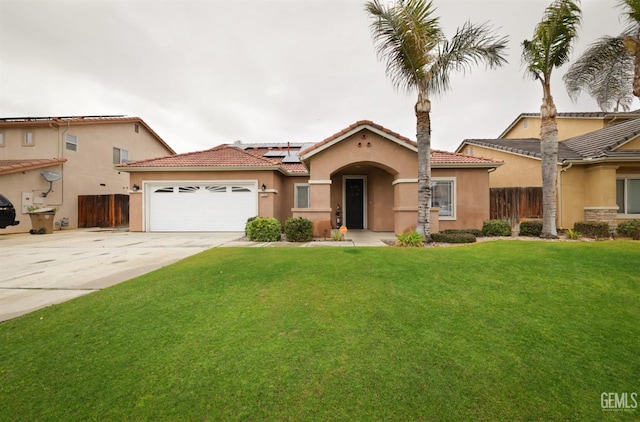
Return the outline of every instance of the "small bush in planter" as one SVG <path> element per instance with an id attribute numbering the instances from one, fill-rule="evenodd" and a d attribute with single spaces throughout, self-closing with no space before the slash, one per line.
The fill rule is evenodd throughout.
<path id="1" fill-rule="evenodd" d="M 511 226 L 509 222 L 505 220 L 488 220 L 484 221 L 482 231 L 483 236 L 511 236 Z"/>
<path id="2" fill-rule="evenodd" d="M 424 246 L 424 237 L 419 233 L 415 231 L 409 231 L 411 232 L 404 233 L 397 236 L 396 246 L 407 247 L 420 247 Z"/>
<path id="3" fill-rule="evenodd" d="M 471 234 L 477 237 L 479 237 L 483 236 L 482 230 L 476 229 L 447 229 L 443 231 L 443 233 L 448 234 L 466 233 Z"/>
<path id="4" fill-rule="evenodd" d="M 575 222 L 573 230 L 580 233 L 584 236 L 594 238 L 609 238 L 609 226 L 607 222 L 597 221 L 584 221 L 582 222 Z"/>
<path id="5" fill-rule="evenodd" d="M 640 219 L 632 219 L 634 220 L 625 221 L 618 224 L 617 231 L 618 234 L 626 236 L 633 237 L 634 233 L 636 229 L 640 228 Z"/>
<path id="6" fill-rule="evenodd" d="M 284 225 L 285 237 L 287 241 L 292 242 L 307 242 L 312 240 L 313 236 L 313 229 L 312 222 L 308 219 L 299 217 L 297 218 L 290 218 L 286 220 Z"/>
<path id="7" fill-rule="evenodd" d="M 250 241 L 270 242 L 279 241 L 281 237 L 281 225 L 278 219 L 267 217 L 256 217 L 247 222 L 245 231 Z"/>
<path id="8" fill-rule="evenodd" d="M 443 232 L 441 233 L 435 233 L 431 235 L 434 242 L 443 243 L 472 243 L 476 242 L 476 236 L 471 233 L 465 232 L 449 233 Z"/>
<path id="9" fill-rule="evenodd" d="M 542 232 L 542 226 L 543 224 L 541 220 L 533 220 L 529 221 L 523 221 L 520 225 L 520 229 L 519 236 L 528 236 L 537 237 L 541 236 Z"/>

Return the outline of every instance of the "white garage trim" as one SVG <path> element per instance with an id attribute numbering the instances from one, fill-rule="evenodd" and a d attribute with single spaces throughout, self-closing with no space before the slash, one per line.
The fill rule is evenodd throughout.
<path id="1" fill-rule="evenodd" d="M 172 232 L 243 231 L 248 218 L 258 215 L 258 180 L 157 180 L 143 182 L 144 201 L 143 202 L 144 230 L 156 232 Z"/>

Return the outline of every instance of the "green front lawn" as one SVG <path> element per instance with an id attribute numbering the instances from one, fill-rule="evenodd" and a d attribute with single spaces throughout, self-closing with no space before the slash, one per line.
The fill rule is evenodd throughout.
<path id="1" fill-rule="evenodd" d="M 31 421 L 132 420 L 349 420 L 591 420 L 640 418 L 640 410 L 602 411 L 601 393 L 640 393 L 640 242 L 623 241 L 586 243 L 502 241 L 447 248 L 218 248 L 108 289 L 0 324 L 0 420 Z"/>

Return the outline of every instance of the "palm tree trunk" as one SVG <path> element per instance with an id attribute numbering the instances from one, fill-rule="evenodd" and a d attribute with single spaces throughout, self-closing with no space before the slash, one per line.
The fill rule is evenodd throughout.
<path id="1" fill-rule="evenodd" d="M 415 106 L 415 110 L 417 122 L 417 133 L 416 135 L 418 147 L 418 219 L 416 231 L 424 236 L 426 242 L 431 242 L 430 229 L 431 189 L 431 185 L 430 144 L 431 140 L 430 115 L 431 104 L 426 94 L 419 93 L 418 100 Z"/>
<path id="2" fill-rule="evenodd" d="M 635 44 L 636 44 L 635 48 L 634 59 L 634 67 L 633 90 L 633 94 L 638 98 L 640 98 L 640 45 L 639 47 L 640 42 L 636 39 L 634 39 Z"/>
<path id="3" fill-rule="evenodd" d="M 552 96 L 550 94 L 550 86 L 544 83 L 544 93 L 543 104 L 541 107 L 541 143 L 543 195 L 543 224 L 541 237 L 546 238 L 557 238 L 556 221 L 556 212 L 557 188 L 556 190 L 557 176 L 558 138 L 558 134 L 556 118 L 557 112 Z"/>
<path id="4" fill-rule="evenodd" d="M 640 39 L 639 41 L 640 34 L 640 30 L 633 35 L 628 35 L 624 37 L 623 41 L 624 45 L 628 52 L 632 54 L 634 58 L 634 68 L 633 89 L 633 93 L 636 97 L 640 98 Z"/>

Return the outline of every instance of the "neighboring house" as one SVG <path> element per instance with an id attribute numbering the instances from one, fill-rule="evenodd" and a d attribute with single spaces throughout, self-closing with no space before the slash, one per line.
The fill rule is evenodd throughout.
<path id="1" fill-rule="evenodd" d="M 343 223 L 349 229 L 363 229 L 401 233 L 415 228 L 417 221 L 417 143 L 370 121 L 360 121 L 316 144 L 295 143 L 222 145 L 208 150 L 162 158 L 137 161 L 115 166 L 119 170 L 130 173 L 132 188 L 130 207 L 130 231 L 243 231 L 248 218 L 258 215 L 277 218 L 283 222 L 290 217 L 304 217 L 314 222 L 314 236 L 329 236 L 331 229 Z M 433 204 L 431 223 L 433 232 L 448 228 L 480 228 L 489 215 L 489 173 L 501 165 L 501 161 L 433 150 L 432 154 Z"/>
<path id="2" fill-rule="evenodd" d="M 558 113 L 556 119 L 558 126 L 558 139 L 561 141 L 565 139 L 587 133 L 613 125 L 625 120 L 640 118 L 640 110 L 629 112 L 570 112 Z M 539 138 L 540 134 L 541 120 L 540 113 L 521 113 L 498 137 L 498 139 L 508 139 Z"/>
<path id="3" fill-rule="evenodd" d="M 0 233 L 28 232 L 32 227 L 27 211 L 33 207 L 54 207 L 58 209 L 55 219 L 58 225 L 68 223 L 68 227 L 78 227 L 78 209 L 79 197 L 85 195 L 127 195 L 130 189 L 128 173 L 120 172 L 114 169 L 114 164 L 175 153 L 144 121 L 136 117 L 112 116 L 75 116 L 71 117 L 32 117 L 0 119 L 0 192 L 10 200 L 16 208 L 19 225 L 0 230 Z M 48 175 L 48 182 L 43 175 Z"/>
<path id="4" fill-rule="evenodd" d="M 572 228 L 576 221 L 606 221 L 613 227 L 621 221 L 640 217 L 640 119 L 638 113 L 566 113 L 574 116 L 601 115 L 597 123 L 603 127 L 560 141 L 558 151 L 558 180 L 557 223 L 559 228 Z M 539 138 L 514 138 L 514 124 L 505 132 L 509 139 L 467 139 L 456 150 L 461 153 L 502 160 L 506 164 L 490 175 L 492 188 L 542 187 L 540 142 Z M 559 120 L 559 129 L 570 122 L 571 132 L 579 132 L 578 118 Z M 584 127 L 592 127 L 595 122 L 588 122 Z"/>

